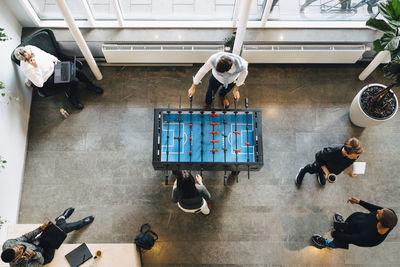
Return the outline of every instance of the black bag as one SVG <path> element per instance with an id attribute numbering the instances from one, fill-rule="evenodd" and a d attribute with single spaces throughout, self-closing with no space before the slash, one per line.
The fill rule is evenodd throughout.
<path id="1" fill-rule="evenodd" d="M 150 250 L 154 245 L 155 241 L 158 240 L 158 235 L 152 231 L 151 232 L 151 228 L 149 224 L 143 224 L 140 229 L 140 234 L 138 234 L 135 238 L 134 242 L 138 247 L 146 250 Z"/>

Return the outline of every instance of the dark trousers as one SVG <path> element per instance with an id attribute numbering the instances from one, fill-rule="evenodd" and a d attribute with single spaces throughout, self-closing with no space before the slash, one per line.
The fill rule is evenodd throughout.
<path id="1" fill-rule="evenodd" d="M 56 221 L 56 225 L 67 234 L 75 230 L 77 230 L 81 229 L 84 225 L 82 221 L 79 221 L 71 223 L 67 223 L 65 219 L 59 219 Z M 51 247 L 48 246 L 44 241 L 39 238 L 40 242 L 40 247 L 42 247 L 44 251 L 43 255 L 44 259 L 44 265 L 45 265 L 51 262 L 54 257 L 55 249 Z"/>
<path id="2" fill-rule="evenodd" d="M 38 86 L 37 89 L 42 95 L 47 96 L 57 95 L 59 93 L 64 91 L 65 92 L 70 96 L 77 97 L 79 96 L 78 92 L 78 88 L 79 82 L 85 83 L 87 87 L 88 86 L 92 84 L 90 80 L 87 77 L 81 70 L 77 68 L 76 71 L 76 78 L 74 79 L 69 83 L 65 83 L 55 84 L 54 81 L 54 73 L 53 73 L 40 89 Z"/>
<path id="3" fill-rule="evenodd" d="M 205 104 L 206 103 L 207 105 L 211 105 L 213 97 L 217 92 L 220 86 L 223 86 L 223 84 L 218 81 L 212 74 L 209 80 L 209 81 L 208 91 L 207 89 Z M 219 94 L 222 98 L 223 97 L 232 90 L 235 85 L 235 83 L 231 83 L 229 84 L 228 84 L 227 88 L 223 87 L 220 91 Z"/>
<path id="4" fill-rule="evenodd" d="M 306 165 L 302 170 L 302 174 L 304 175 L 306 173 L 314 174 L 316 173 L 321 177 L 325 177 L 325 174 L 320 165 L 316 162 L 314 162 L 314 163 Z"/>

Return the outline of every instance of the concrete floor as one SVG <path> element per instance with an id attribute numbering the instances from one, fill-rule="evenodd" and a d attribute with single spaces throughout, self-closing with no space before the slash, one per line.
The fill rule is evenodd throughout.
<path id="1" fill-rule="evenodd" d="M 40 223 L 48 218 L 52 219 L 69 206 L 77 208 L 71 220 L 91 214 L 96 216 L 95 222 L 84 230 L 71 234 L 66 242 L 132 242 L 142 223 L 150 223 L 160 237 L 153 249 L 143 255 L 145 266 L 376 266 L 400 266 L 400 225 L 392 231 L 385 242 L 374 248 L 358 248 L 353 246 L 348 250 L 320 250 L 310 246 L 310 236 L 314 233 L 326 234 L 331 230 L 331 216 L 336 210 L 347 216 L 356 211 L 363 211 L 363 207 L 346 204 L 347 197 L 353 196 L 400 211 L 400 182 L 398 175 L 400 168 L 400 116 L 379 127 L 363 129 L 352 126 L 348 117 L 349 106 L 357 91 L 369 82 L 390 83 L 383 78 L 382 71 L 377 71 L 364 83 L 356 78 L 364 67 L 360 65 L 271 65 L 267 66 L 251 65 L 246 83 L 241 90 L 241 106 L 246 95 L 249 99 L 250 107 L 263 109 L 264 166 L 261 171 L 252 173 L 249 181 L 246 173 L 241 173 L 238 185 L 232 181 L 224 188 L 222 172 L 204 172 L 204 181 L 216 204 L 210 216 L 186 214 L 170 201 L 172 185 L 165 186 L 163 173 L 153 170 L 151 163 L 153 124 L 153 107 L 178 107 L 179 95 L 183 96 L 183 106 L 189 106 L 185 96 L 192 77 L 200 67 L 101 67 L 105 79 L 96 83 L 106 89 L 103 97 L 84 92 L 81 98 L 86 107 L 81 112 L 73 111 L 70 118 L 64 120 L 58 112 L 60 105 L 68 105 L 62 96 L 44 99 L 37 97 L 33 99 L 29 132 L 29 142 L 19 220 L 20 223 Z M 366 151 L 358 160 L 367 162 L 366 174 L 354 179 L 341 175 L 336 183 L 320 187 L 314 176 L 307 175 L 300 190 L 295 188 L 294 179 L 298 169 L 313 160 L 315 152 L 325 146 L 342 143 L 350 136 L 360 137 Z M 194 107 L 202 107 L 208 75 L 199 87 L 194 100 Z"/>

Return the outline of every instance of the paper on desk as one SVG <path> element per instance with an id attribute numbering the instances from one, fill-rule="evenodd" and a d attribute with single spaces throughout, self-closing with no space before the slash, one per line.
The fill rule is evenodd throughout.
<path id="1" fill-rule="evenodd" d="M 366 162 L 354 162 L 353 165 L 353 173 L 356 174 L 365 174 L 366 164 Z"/>

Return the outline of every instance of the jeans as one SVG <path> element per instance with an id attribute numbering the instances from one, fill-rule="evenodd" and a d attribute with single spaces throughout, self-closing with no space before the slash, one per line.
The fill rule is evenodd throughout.
<path id="1" fill-rule="evenodd" d="M 88 86 L 92 84 L 91 82 L 83 72 L 77 68 L 76 71 L 76 78 L 74 79 L 69 83 L 62 84 L 64 83 L 56 84 L 54 82 L 54 73 L 52 74 L 44 84 L 43 87 L 36 87 L 39 92 L 43 95 L 48 96 L 52 96 L 64 91 L 70 96 L 78 97 L 78 86 L 79 82 L 85 83 L 87 87 Z"/>
<path id="2" fill-rule="evenodd" d="M 322 169 L 317 162 L 314 162 L 314 163 L 306 165 L 303 169 L 302 172 L 303 176 L 306 173 L 314 174 L 316 173 L 321 177 L 325 177 L 325 174 Z M 326 179 L 320 179 L 323 185 L 326 183 Z"/>
<path id="3" fill-rule="evenodd" d="M 209 86 L 206 94 L 206 98 L 205 102 L 207 105 L 211 105 L 213 99 L 213 95 L 215 95 L 221 85 L 222 86 L 224 85 L 218 81 L 212 74 L 209 80 Z M 227 88 L 223 87 L 220 91 L 219 94 L 222 98 L 223 97 L 232 90 L 235 85 L 234 81 L 233 83 L 228 84 Z"/>
<path id="4" fill-rule="evenodd" d="M 336 248 L 334 241 L 334 239 L 326 239 L 326 247 L 328 248 L 332 248 L 332 249 Z"/>
<path id="5" fill-rule="evenodd" d="M 67 223 L 66 221 L 67 220 L 63 218 L 56 220 L 56 225 L 61 229 L 67 234 L 75 230 L 77 230 L 81 229 L 84 225 L 82 221 L 79 221 L 71 223 Z"/>

